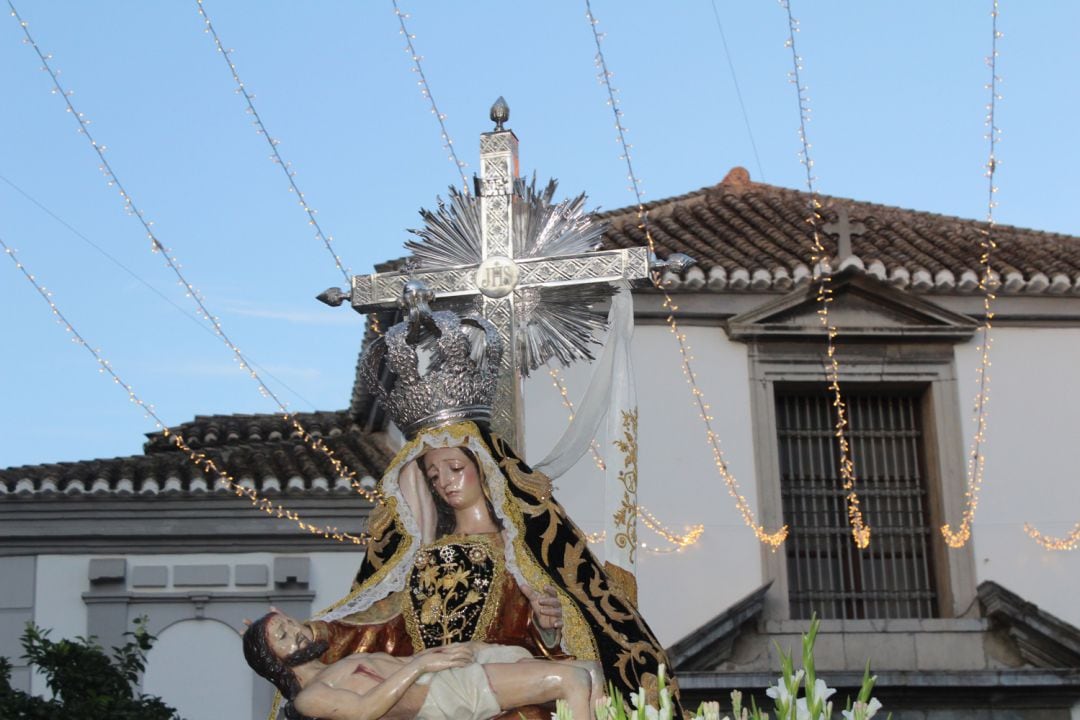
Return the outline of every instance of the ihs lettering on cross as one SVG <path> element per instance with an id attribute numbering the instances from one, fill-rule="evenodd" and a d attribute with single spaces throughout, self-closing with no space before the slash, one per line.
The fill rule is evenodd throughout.
<path id="1" fill-rule="evenodd" d="M 364 313 L 396 307 L 406 280 L 420 281 L 431 289 L 438 300 L 473 299 L 474 309 L 496 325 L 505 345 L 492 420 L 493 429 L 524 453 L 522 382 L 525 375 L 554 355 L 564 364 L 591 356 L 592 334 L 604 326 L 604 320 L 589 311 L 591 305 L 612 295 L 614 282 L 648 279 L 650 271 L 666 265 L 683 268 L 688 258 L 650 259 L 646 247 L 596 252 L 603 228 L 584 211 L 584 195 L 553 205 L 554 181 L 540 192 L 519 178 L 518 140 L 512 131 L 503 127 L 510 111 L 501 97 L 490 110 L 496 128 L 480 137 L 480 177 L 475 179 L 476 197 L 463 194 L 451 187 L 449 203 L 440 202 L 436 211 L 421 211 L 426 227 L 413 232 L 421 239 L 407 244 L 413 252 L 408 270 L 353 276 L 349 294 L 331 288 L 319 298 L 335 306 L 348 297 L 354 310 Z"/>

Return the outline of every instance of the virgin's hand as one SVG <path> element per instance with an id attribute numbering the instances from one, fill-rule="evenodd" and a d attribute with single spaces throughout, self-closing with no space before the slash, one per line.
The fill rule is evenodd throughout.
<path id="1" fill-rule="evenodd" d="M 522 587 L 523 592 L 529 600 L 535 621 L 540 628 L 546 630 L 557 630 L 563 626 L 563 614 L 561 605 L 558 598 L 556 589 L 549 585 L 544 588 L 543 592 L 538 592 L 527 585 Z"/>
<path id="2" fill-rule="evenodd" d="M 462 667 L 474 662 L 474 651 L 468 644 L 456 644 L 453 645 L 425 650 L 415 656 L 413 661 L 422 672 L 433 672 L 454 667 Z"/>

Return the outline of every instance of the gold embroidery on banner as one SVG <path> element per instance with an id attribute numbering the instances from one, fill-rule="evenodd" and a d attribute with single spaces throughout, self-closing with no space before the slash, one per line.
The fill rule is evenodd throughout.
<path id="1" fill-rule="evenodd" d="M 377 564 L 379 553 L 393 537 L 394 533 L 384 533 L 382 541 L 369 546 L 368 554 L 377 570 L 343 600 L 332 607 L 336 607 L 362 590 L 377 584 L 403 557 L 413 541 L 412 535 L 406 531 L 398 519 L 396 498 L 391 497 L 387 499 L 386 505 L 393 515 L 395 528 L 401 539 L 396 550 L 393 555 L 381 564 Z"/>
<path id="2" fill-rule="evenodd" d="M 623 495 L 618 510 L 613 514 L 614 544 L 621 549 L 627 549 L 630 566 L 634 565 L 637 545 L 637 512 L 638 458 L 637 431 L 638 427 L 638 412 L 636 408 L 632 412 L 622 411 L 623 439 L 612 441 L 623 455 L 623 468 L 619 473 L 619 479 L 623 486 Z"/>
<path id="3" fill-rule="evenodd" d="M 647 677 L 650 673 L 639 676 L 635 666 L 644 664 L 646 656 L 651 658 L 656 665 L 667 662 L 662 652 L 658 653 L 646 642 L 636 642 L 627 650 L 619 652 L 616 659 L 615 666 L 624 683 L 629 687 L 641 687 L 643 683 L 643 678 Z M 629 672 L 634 667 L 634 673 Z"/>
<path id="4" fill-rule="evenodd" d="M 667 673 L 665 679 L 666 686 L 673 698 L 680 699 L 681 691 L 677 678 L 674 677 Z M 666 656 L 664 660 L 665 667 L 669 667 Z"/>
<path id="5" fill-rule="evenodd" d="M 594 572 L 589 580 L 589 586 L 587 590 L 576 579 L 579 573 L 579 566 L 583 564 L 583 556 L 586 549 L 584 538 L 574 545 L 567 544 L 563 565 L 559 570 L 567 581 L 575 579 L 572 586 L 584 602 L 591 600 L 587 605 L 596 622 L 613 636 L 620 645 L 627 646 L 625 639 L 621 638 L 606 618 L 599 610 L 603 610 L 612 620 L 622 622 L 635 620 L 634 613 L 617 609 L 611 600 L 618 600 L 602 573 Z"/>

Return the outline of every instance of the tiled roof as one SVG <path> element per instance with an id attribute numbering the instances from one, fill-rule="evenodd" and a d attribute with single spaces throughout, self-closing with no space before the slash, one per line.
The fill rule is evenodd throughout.
<path id="1" fill-rule="evenodd" d="M 650 231 L 660 257 L 672 252 L 687 253 L 699 262 L 681 277 L 665 276 L 665 281 L 676 290 L 787 291 L 808 281 L 812 275 L 810 264 L 812 232 L 808 222 L 809 193 L 752 182 L 745 168 L 734 168 L 721 183 L 694 192 L 646 204 Z M 846 210 L 850 224 L 862 223 L 865 231 L 851 236 L 852 256 L 839 259 L 838 271 L 853 264 L 884 281 L 916 292 L 977 293 L 984 222 L 847 199 L 819 195 L 826 223 L 838 220 L 838 210 Z M 999 292 L 1037 294 L 1080 294 L 1080 238 L 996 224 L 993 235 L 998 245 L 992 261 L 1001 281 Z M 637 247 L 647 243 L 634 206 L 601 214 L 611 225 L 603 238 L 607 248 Z M 837 236 L 826 233 L 821 238 L 828 254 L 835 259 L 838 248 Z"/>
<path id="2" fill-rule="evenodd" d="M 188 445 L 195 449 L 279 441 L 285 439 L 301 437 L 299 431 L 280 414 L 232 414 L 228 415 L 197 416 L 191 421 L 169 429 L 171 433 L 179 434 Z M 298 413 L 293 417 L 312 435 L 318 438 L 335 437 L 350 430 L 354 423 L 346 412 L 318 412 Z M 160 432 L 148 433 L 144 449 L 148 454 L 160 452 L 176 452 L 176 446 Z"/>
<path id="3" fill-rule="evenodd" d="M 271 496 L 284 493 L 355 493 L 348 479 L 338 477 L 329 459 L 300 440 L 291 425 L 277 415 L 228 415 L 224 416 L 198 416 L 192 421 L 171 430 L 179 433 L 192 448 L 206 454 L 241 484 Z M 52 496 L 113 495 L 128 496 L 232 494 L 216 477 L 208 477 L 159 433 L 150 434 L 144 455 L 0 469 L 0 496 Z M 323 439 L 332 452 L 360 478 L 379 477 L 392 456 L 380 443 L 381 436 L 361 432 L 352 422 L 347 411 L 302 414 L 297 417 L 309 432 Z"/>

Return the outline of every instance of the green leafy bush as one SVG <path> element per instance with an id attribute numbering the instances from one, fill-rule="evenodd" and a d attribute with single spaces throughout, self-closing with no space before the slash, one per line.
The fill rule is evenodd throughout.
<path id="1" fill-rule="evenodd" d="M 0 718 L 7 720 L 180 720 L 179 715 L 159 698 L 136 693 L 139 676 L 145 669 L 146 655 L 155 639 L 146 629 L 143 621 L 136 621 L 135 631 L 124 634 L 130 638 L 124 645 L 113 649 L 111 658 L 93 638 L 53 641 L 48 636 L 48 631 L 29 623 L 22 637 L 23 658 L 45 676 L 47 684 L 53 695 L 53 699 L 44 699 L 13 689 L 10 680 L 12 665 L 8 659 L 0 657 Z"/>

